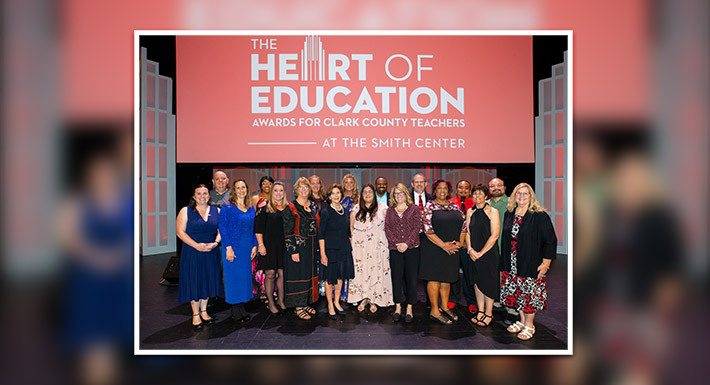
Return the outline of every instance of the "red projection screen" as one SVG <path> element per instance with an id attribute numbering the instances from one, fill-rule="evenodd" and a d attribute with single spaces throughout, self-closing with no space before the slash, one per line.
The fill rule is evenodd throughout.
<path id="1" fill-rule="evenodd" d="M 176 36 L 177 162 L 260 163 L 308 162 L 313 163 L 365 162 L 380 163 L 533 163 L 534 159 L 532 36 L 449 35 L 385 35 L 278 35 Z"/>

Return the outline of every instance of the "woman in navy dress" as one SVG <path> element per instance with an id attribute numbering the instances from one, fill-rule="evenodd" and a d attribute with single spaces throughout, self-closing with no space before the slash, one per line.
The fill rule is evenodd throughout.
<path id="1" fill-rule="evenodd" d="M 248 322 L 251 318 L 244 308 L 244 304 L 253 297 L 252 284 L 252 260 L 256 257 L 257 243 L 254 231 L 255 210 L 248 197 L 248 187 L 244 179 L 239 179 L 234 182 L 229 202 L 224 204 L 220 212 L 219 228 L 222 239 L 222 246 L 225 293 L 225 301 L 232 305 L 232 317 L 235 321 Z"/>
<path id="2" fill-rule="evenodd" d="M 322 208 L 318 235 L 320 250 L 321 265 L 320 270 L 320 279 L 325 282 L 325 293 L 327 301 L 329 318 L 336 320 L 337 314 L 345 315 L 345 311 L 340 304 L 339 295 L 344 280 L 354 278 L 354 269 L 350 239 L 349 214 L 341 203 L 342 193 L 342 187 L 336 183 L 329 187 L 325 196 L 326 205 Z"/>
<path id="3" fill-rule="evenodd" d="M 180 276 L 178 292 L 178 301 L 183 302 L 190 302 L 192 310 L 192 324 L 195 329 L 201 328 L 203 324 L 209 325 L 213 321 L 206 311 L 208 298 L 218 296 L 222 294 L 220 263 L 219 256 L 215 247 L 220 243 L 220 235 L 218 229 L 219 211 L 217 207 L 209 205 L 209 190 L 203 183 L 194 188 L 194 194 L 188 206 L 181 209 L 176 220 L 176 234 L 184 243 L 181 251 L 180 268 Z"/>

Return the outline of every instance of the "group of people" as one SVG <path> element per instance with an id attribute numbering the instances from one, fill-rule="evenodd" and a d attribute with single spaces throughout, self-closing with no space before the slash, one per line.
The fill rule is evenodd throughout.
<path id="1" fill-rule="evenodd" d="M 191 303 L 193 327 L 197 329 L 214 321 L 207 311 L 207 300 L 224 294 L 226 302 L 232 305 L 232 318 L 242 323 L 251 320 L 243 305 L 253 297 L 252 278 L 255 270 L 264 271 L 264 287 L 269 311 L 276 316 L 291 308 L 299 319 L 309 320 L 317 314 L 314 304 L 319 298 L 319 281 L 324 287 L 328 316 L 334 320 L 347 313 L 340 302 L 346 301 L 362 312 L 376 313 L 379 308 L 394 306 L 393 321 L 413 322 L 418 280 L 425 281 L 430 320 L 448 326 L 459 319 L 452 309 L 461 289 L 473 315 L 471 322 L 484 328 L 492 322 L 494 305 L 499 303 L 519 315 L 519 320 L 506 328 L 524 341 L 535 334 L 534 316 L 547 307 L 546 274 L 556 255 L 557 239 L 551 222 L 528 183 L 517 184 L 508 200 L 503 181 L 495 177 L 486 185 L 460 180 L 454 188 L 448 180 L 436 180 L 429 195 L 424 175 L 416 174 L 411 181 L 411 191 L 400 182 L 390 190 L 384 177 L 358 188 L 357 180 L 351 173 L 325 190 L 318 176 L 300 177 L 293 186 L 294 200 L 287 201 L 285 184 L 265 175 L 260 181 L 260 192 L 251 197 L 246 180 L 238 179 L 230 185 L 225 172 L 214 173 L 212 192 L 204 185 L 195 186 L 189 205 L 181 210 L 177 219 L 177 235 L 183 242 L 178 300 Z"/>

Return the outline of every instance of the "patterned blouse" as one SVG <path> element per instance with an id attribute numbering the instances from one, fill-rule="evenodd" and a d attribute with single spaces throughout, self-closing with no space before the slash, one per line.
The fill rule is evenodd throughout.
<path id="1" fill-rule="evenodd" d="M 444 210 L 448 211 L 453 210 L 457 211 L 461 214 L 464 221 L 461 232 L 466 232 L 465 225 L 465 215 L 454 203 L 448 202 L 444 205 L 439 204 L 433 199 L 427 202 L 422 213 L 422 221 L 424 233 L 429 234 L 435 234 L 431 223 L 433 212 L 439 210 Z"/>
<path id="2" fill-rule="evenodd" d="M 421 214 L 417 205 L 411 204 L 400 217 L 394 208 L 388 207 L 385 219 L 385 231 L 390 250 L 395 250 L 398 243 L 405 243 L 409 249 L 415 248 L 419 246 L 420 240 L 419 235 L 421 227 Z"/>

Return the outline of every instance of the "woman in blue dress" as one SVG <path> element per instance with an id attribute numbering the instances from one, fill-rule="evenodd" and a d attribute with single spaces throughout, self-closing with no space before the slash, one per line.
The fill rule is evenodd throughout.
<path id="1" fill-rule="evenodd" d="M 256 257 L 257 243 L 254 228 L 255 210 L 249 198 L 248 184 L 243 179 L 239 179 L 234 182 L 229 201 L 223 205 L 219 215 L 219 227 L 222 238 L 222 246 L 225 294 L 225 301 L 232 305 L 231 314 L 234 321 L 247 322 L 252 317 L 246 312 L 244 304 L 253 297 L 252 284 L 252 260 Z"/>
<path id="2" fill-rule="evenodd" d="M 181 251 L 180 268 L 180 276 L 178 292 L 178 301 L 183 302 L 190 302 L 192 310 L 192 322 L 193 328 L 198 329 L 213 322 L 206 310 L 208 298 L 218 296 L 222 294 L 220 263 L 219 256 L 215 248 L 221 239 L 218 231 L 219 211 L 217 207 L 209 205 L 209 190 L 205 185 L 201 184 L 194 188 L 194 193 L 188 206 L 181 209 L 176 220 L 176 234 L 184 243 Z"/>

